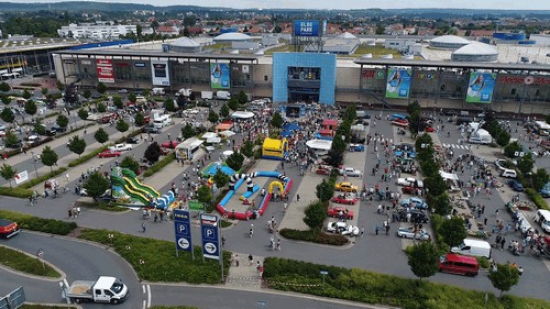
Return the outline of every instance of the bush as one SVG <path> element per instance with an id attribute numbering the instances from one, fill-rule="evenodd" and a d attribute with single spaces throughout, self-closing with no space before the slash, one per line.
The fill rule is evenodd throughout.
<path id="1" fill-rule="evenodd" d="M 28 274 L 53 278 L 61 278 L 61 274 L 60 274 L 48 264 L 44 263 L 34 256 L 30 256 L 20 251 L 0 246 L 0 264 L 21 272 Z"/>
<path id="2" fill-rule="evenodd" d="M 110 144 L 109 145 L 105 145 L 91 152 L 76 159 L 72 161 L 67 165 L 70 167 L 74 167 L 86 162 L 92 159 L 102 152 L 109 148 Z"/>
<path id="3" fill-rule="evenodd" d="M 289 229 L 283 229 L 279 231 L 280 235 L 288 239 L 324 244 L 338 246 L 343 246 L 349 243 L 349 239 L 342 235 L 333 235 L 324 233 L 319 229 L 313 229 L 305 231 L 301 230 Z"/>
<path id="4" fill-rule="evenodd" d="M 32 196 L 33 192 L 32 190 L 21 188 L 1 187 L 0 188 L 0 195 L 5 196 L 9 196 L 19 198 L 28 198 Z"/>
<path id="5" fill-rule="evenodd" d="M 179 252 L 179 258 L 175 258 L 174 253 L 174 245 L 173 241 L 166 241 L 134 236 L 112 231 L 85 229 L 80 234 L 79 238 L 100 243 L 104 245 L 112 245 L 116 252 L 132 265 L 141 280 L 146 280 L 156 282 L 185 282 L 193 284 L 220 284 L 221 272 L 218 261 L 212 260 L 202 261 L 202 250 L 200 246 L 196 246 L 194 251 L 195 255 L 193 262 L 189 252 Z M 231 252 L 224 250 L 223 258 L 224 266 L 226 270 L 230 267 Z M 115 235 L 111 240 L 109 234 Z M 176 269 L 184 270 L 186 271 L 173 271 Z"/>
<path id="6" fill-rule="evenodd" d="M 527 188 L 526 187 L 525 192 L 527 195 L 536 206 L 539 209 L 543 209 L 550 210 L 546 201 L 535 189 L 531 188 Z"/>
<path id="7" fill-rule="evenodd" d="M 25 189 L 29 189 L 49 179 L 54 178 L 64 173 L 68 169 L 65 167 L 61 167 L 59 168 L 54 170 L 49 173 L 43 175 L 39 177 L 32 179 L 25 183 L 19 186 L 19 188 Z"/>
<path id="8" fill-rule="evenodd" d="M 327 217 L 327 203 L 322 202 L 317 200 L 306 207 L 305 212 L 305 218 L 302 220 L 312 229 L 318 229 L 322 228 L 323 223 Z"/>
<path id="9" fill-rule="evenodd" d="M 74 222 L 67 222 L 59 220 L 41 218 L 21 213 L 15 212 L 10 211 L 0 210 L 0 217 L 6 219 L 13 221 L 18 223 L 21 228 L 24 229 L 41 232 L 59 235 L 67 235 L 77 228 L 77 224 Z"/>
<path id="10" fill-rule="evenodd" d="M 175 153 L 174 155 L 173 153 L 168 155 L 164 158 L 153 165 L 146 170 L 143 175 L 145 177 L 149 177 L 153 175 L 169 164 L 175 161 Z"/>

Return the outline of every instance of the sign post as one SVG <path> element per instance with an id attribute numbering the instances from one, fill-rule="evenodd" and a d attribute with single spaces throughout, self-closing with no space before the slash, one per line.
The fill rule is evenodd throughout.
<path id="1" fill-rule="evenodd" d="M 201 231 L 203 258 L 203 262 L 205 258 L 218 260 L 220 264 L 221 268 L 221 278 L 223 282 L 224 272 L 223 265 L 222 250 L 220 240 L 219 218 L 217 216 L 208 214 L 201 213 L 200 216 Z"/>
<path id="2" fill-rule="evenodd" d="M 44 251 L 43 249 L 39 249 L 37 252 L 37 256 L 41 261 L 43 266 L 44 272 L 45 270 L 45 263 L 43 257 L 44 259 Z"/>
<path id="3" fill-rule="evenodd" d="M 192 243 L 191 231 L 190 220 L 190 215 L 188 210 L 173 209 L 176 244 L 176 255 L 178 258 L 178 252 L 181 250 L 191 252 L 192 260 L 194 260 L 194 251 Z"/>

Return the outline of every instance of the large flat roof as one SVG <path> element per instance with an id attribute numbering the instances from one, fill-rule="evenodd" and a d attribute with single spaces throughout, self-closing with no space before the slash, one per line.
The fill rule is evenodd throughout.
<path id="1" fill-rule="evenodd" d="M 422 60 L 385 59 L 366 58 L 359 58 L 354 60 L 355 64 L 364 65 L 389 66 L 399 66 L 432 67 L 455 68 L 465 68 L 493 70 L 517 70 L 540 71 L 550 71 L 550 65 L 535 64 L 497 63 L 467 62 L 436 61 Z"/>
<path id="2" fill-rule="evenodd" d="M 56 52 L 56 54 L 63 55 L 108 56 L 146 57 L 157 58 L 167 58 L 171 57 L 178 58 L 211 59 L 222 60 L 239 60 L 258 61 L 258 55 L 226 54 L 193 53 L 162 52 L 158 51 L 136 50 L 122 49 L 93 49 L 71 50 L 65 50 Z"/>

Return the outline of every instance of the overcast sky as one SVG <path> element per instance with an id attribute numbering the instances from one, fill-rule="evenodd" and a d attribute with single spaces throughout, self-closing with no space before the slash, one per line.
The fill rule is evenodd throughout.
<path id="1" fill-rule="evenodd" d="M 513 1 L 505 0 L 462 0 L 458 1 L 438 0 L 341 0 L 337 1 L 331 0 L 233 0 L 204 0 L 200 1 L 192 0 L 165 0 L 161 1 L 155 0 L 96 0 L 100 2 L 139 3 L 161 6 L 172 5 L 194 5 L 239 8 L 283 8 L 326 9 L 355 9 L 378 8 L 386 9 L 401 8 L 442 8 L 475 9 L 491 9 L 496 8 L 504 10 L 550 10 L 550 0 Z M 13 2 L 18 3 L 24 2 L 29 3 L 42 2 L 46 3 L 63 2 L 59 0 L 10 0 Z"/>

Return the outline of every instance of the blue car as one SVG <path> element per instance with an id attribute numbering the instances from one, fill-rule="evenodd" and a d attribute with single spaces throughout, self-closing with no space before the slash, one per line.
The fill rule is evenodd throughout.
<path id="1" fill-rule="evenodd" d="M 400 201 L 400 205 L 407 208 L 427 209 L 429 207 L 428 206 L 422 199 L 414 197 L 410 198 L 403 199 Z"/>
<path id="2" fill-rule="evenodd" d="M 548 183 L 540 190 L 540 194 L 545 198 L 546 198 L 550 197 L 550 182 Z"/>
<path id="3" fill-rule="evenodd" d="M 349 147 L 349 151 L 352 152 L 364 152 L 365 150 L 365 146 L 362 144 L 350 144 Z"/>
<path id="4" fill-rule="evenodd" d="M 515 180 L 510 180 L 508 184 L 514 191 L 518 192 L 522 192 L 524 191 L 524 187 L 523 186 L 519 181 Z"/>
<path id="5" fill-rule="evenodd" d="M 394 153 L 395 157 L 399 157 L 404 156 L 410 158 L 415 158 L 417 154 L 413 151 L 409 151 L 397 150 Z"/>
<path id="6" fill-rule="evenodd" d="M 404 115 L 400 114 L 394 114 L 390 116 L 390 121 L 399 120 L 405 120 L 408 118 Z"/>

